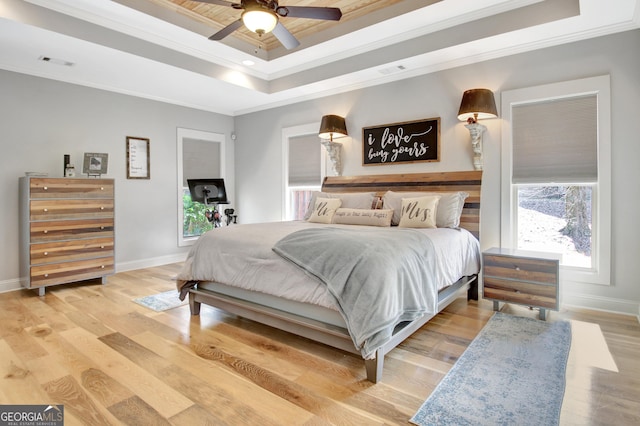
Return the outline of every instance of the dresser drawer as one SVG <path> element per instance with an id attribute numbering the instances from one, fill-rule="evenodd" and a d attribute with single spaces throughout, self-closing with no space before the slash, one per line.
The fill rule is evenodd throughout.
<path id="1" fill-rule="evenodd" d="M 71 239 L 110 237 L 114 236 L 114 218 L 107 218 L 106 219 L 72 220 L 31 222 L 30 227 L 30 242 L 35 243 Z"/>
<path id="2" fill-rule="evenodd" d="M 50 243 L 32 244 L 30 248 L 30 257 L 32 265 L 37 265 L 58 262 L 66 262 L 74 260 L 88 259 L 100 257 L 114 256 L 114 238 L 98 238 L 96 239 L 84 239 Z"/>
<path id="3" fill-rule="evenodd" d="M 114 273 L 114 257 L 108 257 L 44 265 L 31 267 L 30 275 L 31 279 L 31 287 L 39 287 L 84 280 L 101 277 Z"/>
<path id="4" fill-rule="evenodd" d="M 74 179 L 42 178 L 31 178 L 29 184 L 30 198 L 34 199 L 47 198 L 55 199 L 70 198 L 114 198 L 114 181 L 110 179 Z"/>
<path id="5" fill-rule="evenodd" d="M 543 259 L 494 255 L 489 255 L 485 254 L 483 258 L 484 264 L 484 277 L 494 277 L 507 278 L 515 280 L 553 284 L 557 283 L 558 263 L 555 261 Z"/>
<path id="6" fill-rule="evenodd" d="M 89 218 L 112 218 L 114 215 L 114 201 L 111 199 L 84 199 L 82 200 L 39 200 L 31 201 L 30 206 L 30 220 L 34 221 L 39 220 L 70 219 Z"/>

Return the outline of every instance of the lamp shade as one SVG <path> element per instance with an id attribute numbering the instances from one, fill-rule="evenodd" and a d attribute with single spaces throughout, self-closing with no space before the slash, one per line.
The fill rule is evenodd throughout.
<path id="1" fill-rule="evenodd" d="M 245 26 L 251 31 L 258 34 L 265 34 L 271 32 L 276 26 L 278 22 L 278 19 L 275 13 L 269 10 L 261 9 L 247 9 L 242 15 L 242 20 Z"/>
<path id="2" fill-rule="evenodd" d="M 464 92 L 458 114 L 458 119 L 462 121 L 466 121 L 470 118 L 475 119 L 485 119 L 498 117 L 494 96 L 492 91 L 488 89 L 471 89 Z"/>
<path id="3" fill-rule="evenodd" d="M 334 137 L 337 138 L 348 136 L 345 120 L 344 118 L 336 115 L 326 115 L 322 117 L 319 133 L 319 137 L 323 139 L 328 139 L 333 140 Z"/>

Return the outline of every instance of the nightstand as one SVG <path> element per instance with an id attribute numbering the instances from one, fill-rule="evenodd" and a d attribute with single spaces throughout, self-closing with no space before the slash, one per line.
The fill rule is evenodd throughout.
<path id="1" fill-rule="evenodd" d="M 494 310 L 498 311 L 500 302 L 514 303 L 540 309 L 540 320 L 546 320 L 546 309 L 559 310 L 559 266 L 561 259 L 560 254 L 538 252 L 500 248 L 492 248 L 483 252 L 483 298 L 493 300 Z"/>

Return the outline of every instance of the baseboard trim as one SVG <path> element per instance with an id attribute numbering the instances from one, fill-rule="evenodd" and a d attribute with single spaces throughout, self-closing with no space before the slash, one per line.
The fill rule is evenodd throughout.
<path id="1" fill-rule="evenodd" d="M 0 293 L 3 293 L 18 290 L 22 288 L 23 288 L 21 284 L 20 279 L 12 279 L 10 280 L 0 281 Z"/>
<path id="2" fill-rule="evenodd" d="M 145 259 L 127 262 L 121 262 L 116 264 L 116 272 L 124 272 L 134 270 L 142 269 L 151 267 L 158 266 L 185 261 L 187 254 L 185 253 L 176 254 L 170 255 L 147 259 Z"/>
<path id="3" fill-rule="evenodd" d="M 180 253 L 182 254 L 177 254 L 158 257 L 133 261 L 130 262 L 116 263 L 116 272 L 122 272 L 164 265 L 174 263 L 182 262 L 186 259 L 187 253 Z M 20 278 L 17 278 L 3 281 L 0 281 L 0 293 L 3 293 L 23 289 Z"/>
<path id="4" fill-rule="evenodd" d="M 627 315 L 633 315 L 640 319 L 640 302 L 621 299 L 617 299 L 599 296 L 571 293 L 563 293 L 562 298 L 561 305 L 576 307 Z"/>

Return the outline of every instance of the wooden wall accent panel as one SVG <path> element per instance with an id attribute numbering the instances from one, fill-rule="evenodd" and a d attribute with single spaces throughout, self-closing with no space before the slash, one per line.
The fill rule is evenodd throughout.
<path id="1" fill-rule="evenodd" d="M 480 207 L 482 171 L 469 171 L 395 174 L 352 176 L 329 176 L 325 178 L 322 187 L 323 192 L 367 192 L 374 191 L 381 197 L 388 189 L 397 192 L 412 192 L 416 191 L 433 192 L 451 192 L 464 191 L 469 193 L 462 212 L 460 227 L 466 229 L 479 239 L 480 235 Z"/>
<path id="2" fill-rule="evenodd" d="M 102 278 L 102 282 L 106 284 L 106 276 L 115 273 L 114 208 L 114 179 L 49 178 L 21 177 L 20 182 L 20 249 L 21 279 L 24 287 L 38 290 L 39 295 L 43 295 L 46 286 L 97 278 Z"/>

